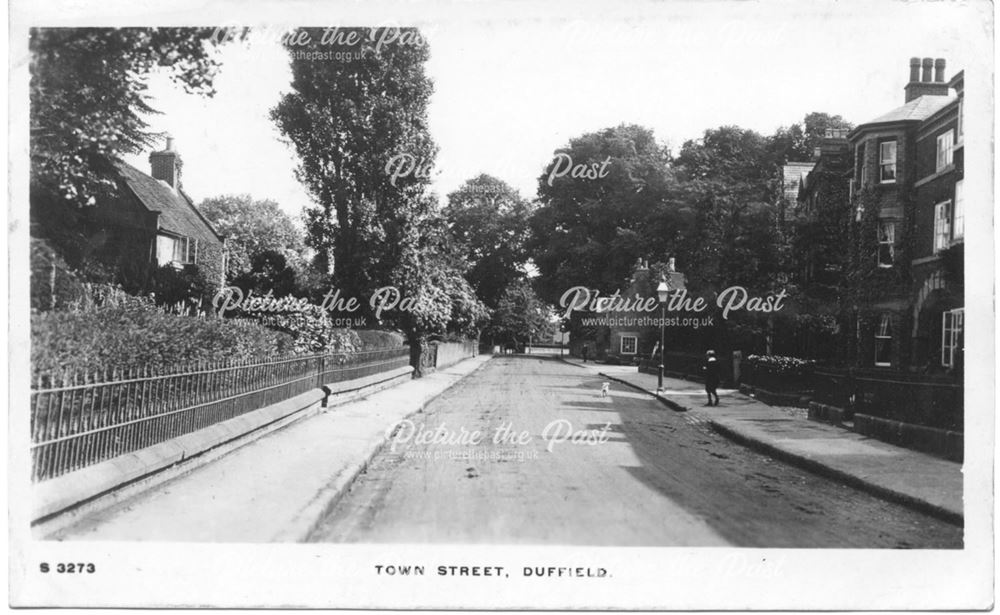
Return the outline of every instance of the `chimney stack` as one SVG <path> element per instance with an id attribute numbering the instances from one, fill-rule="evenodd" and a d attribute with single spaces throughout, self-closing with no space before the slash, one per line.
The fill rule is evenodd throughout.
<path id="1" fill-rule="evenodd" d="M 905 87 L 905 102 L 909 102 L 921 96 L 946 96 L 950 93 L 948 85 L 944 80 L 945 59 L 940 58 L 936 59 L 930 58 L 919 59 L 915 57 L 910 59 L 910 81 Z"/>
<path id="2" fill-rule="evenodd" d="M 161 151 L 151 153 L 149 158 L 151 165 L 151 176 L 155 179 L 163 181 L 169 185 L 172 189 L 177 190 L 181 184 L 181 172 L 182 162 L 180 157 L 174 148 L 174 141 L 171 136 L 167 135 L 165 149 Z"/>

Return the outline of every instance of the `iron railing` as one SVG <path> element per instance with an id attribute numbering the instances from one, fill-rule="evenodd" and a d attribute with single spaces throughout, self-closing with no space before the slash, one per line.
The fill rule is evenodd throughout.
<path id="1" fill-rule="evenodd" d="M 45 480 L 180 436 L 290 398 L 326 384 L 351 380 L 409 365 L 409 347 L 373 351 L 302 356 L 263 362 L 245 362 L 190 365 L 163 370 L 144 368 L 112 370 L 99 374 L 46 376 L 36 381 L 31 393 L 32 477 L 34 481 Z"/>

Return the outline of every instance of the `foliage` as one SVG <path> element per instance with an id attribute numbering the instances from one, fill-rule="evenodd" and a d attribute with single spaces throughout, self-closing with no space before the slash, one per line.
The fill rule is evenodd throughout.
<path id="1" fill-rule="evenodd" d="M 148 103 L 146 78 L 156 69 L 165 70 L 189 92 L 213 95 L 212 81 L 218 66 L 211 48 L 214 42 L 210 28 L 33 28 L 30 33 L 30 147 L 32 188 L 79 206 L 95 204 L 98 194 L 116 189 L 113 179 L 114 164 L 125 153 L 138 153 L 151 146 L 153 137 L 143 116 L 154 112 Z"/>
<path id="2" fill-rule="evenodd" d="M 467 181 L 457 190 L 448 195 L 448 203 L 442 213 L 447 222 L 458 249 L 472 265 L 465 275 L 478 296 L 488 308 L 495 308 L 504 289 L 512 282 L 524 276 L 524 268 L 528 258 L 525 245 L 531 206 L 508 184 L 492 176 L 482 174 Z"/>
<path id="3" fill-rule="evenodd" d="M 109 306 L 78 311 L 56 311 L 33 314 L 31 318 L 31 341 L 32 367 L 34 375 L 62 372 L 78 372 L 117 367 L 147 366 L 153 370 L 188 362 L 230 360 L 257 360 L 290 354 L 293 350 L 292 337 L 260 326 L 217 319 L 172 315 L 143 305 Z"/>
<path id="4" fill-rule="evenodd" d="M 809 161 L 815 159 L 815 149 L 821 145 L 827 129 L 850 129 L 854 126 L 839 115 L 832 115 L 820 112 L 812 112 L 805 116 L 802 123 L 779 128 L 771 138 L 771 149 L 775 156 L 775 162 L 780 165 L 792 161 Z"/>
<path id="5" fill-rule="evenodd" d="M 384 330 L 359 329 L 354 332 L 359 336 L 362 350 L 371 350 L 400 347 L 404 345 L 405 340 L 404 336 L 397 332 Z"/>
<path id="6" fill-rule="evenodd" d="M 747 361 L 753 368 L 765 370 L 772 374 L 781 375 L 802 375 L 811 373 L 816 364 L 816 361 L 787 356 L 773 355 L 758 355 L 754 354 L 747 357 Z"/>
<path id="7" fill-rule="evenodd" d="M 507 343 L 520 343 L 552 336 L 555 332 L 557 325 L 552 316 L 552 311 L 538 296 L 528 281 L 520 281 L 512 284 L 504 290 L 487 331 L 491 339 Z"/>
<path id="8" fill-rule="evenodd" d="M 268 249 L 255 253 L 251 259 L 249 270 L 233 279 L 232 284 L 246 291 L 252 291 L 259 295 L 264 295 L 271 293 L 276 297 L 283 297 L 297 292 L 296 273 L 287 263 L 284 255 L 277 251 Z"/>
<path id="9" fill-rule="evenodd" d="M 232 279 L 251 270 L 253 257 L 265 251 L 280 254 L 290 266 L 303 265 L 306 261 L 303 233 L 275 201 L 269 199 L 257 200 L 247 194 L 239 195 L 223 195 L 203 200 L 198 209 L 222 236 L 226 236 L 229 252 L 227 278 Z"/>
<path id="10" fill-rule="evenodd" d="M 323 352 L 354 352 L 362 349 L 361 339 L 354 330 L 334 327 L 328 312 L 313 304 L 307 311 L 276 314 L 267 313 L 251 316 L 252 319 L 271 329 L 289 334 L 294 340 L 293 345 L 294 353 L 307 354 Z"/>
<path id="11" fill-rule="evenodd" d="M 197 265 L 186 265 L 179 269 L 171 265 L 164 265 L 155 270 L 152 277 L 151 292 L 158 304 L 174 304 L 180 302 L 191 302 L 199 305 L 206 300 L 210 300 L 212 292 L 212 287 L 205 279 Z"/>
<path id="12" fill-rule="evenodd" d="M 348 62 L 320 62 L 293 54 L 291 89 L 270 113 L 275 124 L 293 146 L 299 158 L 298 175 L 318 206 L 306 212 L 307 244 L 333 263 L 336 285 L 349 296 L 366 297 L 392 277 L 392 272 L 402 264 L 404 252 L 412 257 L 415 224 L 431 210 L 432 202 L 424 196 L 431 179 L 424 173 L 414 172 L 396 178 L 385 171 L 394 156 L 408 156 L 423 168 L 432 165 L 436 151 L 427 126 L 427 105 L 433 88 L 423 66 L 430 55 L 426 46 L 400 42 L 420 34 L 414 29 L 401 29 L 399 42 L 381 45 L 363 28 L 339 28 L 336 41 L 322 43 L 322 28 L 298 30 L 310 39 L 308 44 L 288 43 L 289 52 L 342 52 L 355 58 Z"/>
<path id="13" fill-rule="evenodd" d="M 669 152 L 657 143 L 651 130 L 637 125 L 623 125 L 576 137 L 555 153 L 568 155 L 574 165 L 602 166 L 607 161 L 605 177 L 593 179 L 573 178 L 571 174 L 548 181 L 552 172 L 561 159 L 553 158 L 539 178 L 538 197 L 541 205 L 533 213 L 530 221 L 531 237 L 527 248 L 540 273 L 539 289 L 544 300 L 554 304 L 568 288 L 581 285 L 608 293 L 617 289 L 638 257 L 669 251 L 679 235 L 684 212 L 678 200 L 673 176 L 669 169 Z"/>
<path id="14" fill-rule="evenodd" d="M 444 221 L 438 217 L 424 221 L 418 228 L 416 241 L 404 252 L 401 266 L 394 273 L 392 283 L 404 298 L 412 298 L 412 309 L 398 309 L 384 315 L 388 322 L 405 330 L 411 344 L 417 343 L 416 338 L 429 334 L 442 334 L 454 331 L 474 338 L 488 319 L 489 311 L 479 299 L 463 275 L 467 265 L 454 248 L 447 233 Z"/>

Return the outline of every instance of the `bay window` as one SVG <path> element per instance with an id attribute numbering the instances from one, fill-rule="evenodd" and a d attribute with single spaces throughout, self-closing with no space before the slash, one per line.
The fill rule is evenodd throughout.
<path id="1" fill-rule="evenodd" d="M 894 140 L 880 143 L 880 154 L 879 158 L 880 168 L 880 183 L 892 183 L 896 181 L 897 146 L 897 142 Z"/>

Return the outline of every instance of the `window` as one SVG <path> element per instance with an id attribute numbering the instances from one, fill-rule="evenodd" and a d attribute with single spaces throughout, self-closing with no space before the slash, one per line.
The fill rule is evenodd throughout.
<path id="1" fill-rule="evenodd" d="M 891 317 L 889 314 L 881 314 L 875 330 L 875 366 L 891 366 L 891 344 L 892 340 Z"/>
<path id="2" fill-rule="evenodd" d="M 860 143 L 856 149 L 856 177 L 860 183 L 860 188 L 864 188 L 867 183 L 867 171 L 865 163 L 865 156 L 866 148 L 865 143 Z"/>
<path id="3" fill-rule="evenodd" d="M 958 112 L 957 125 L 957 134 L 956 143 L 960 144 L 963 142 L 964 120 L 964 98 L 959 98 Z"/>
<path id="4" fill-rule="evenodd" d="M 891 183 L 896 181 L 897 142 L 894 140 L 880 143 L 880 182 L 885 183 Z"/>
<path id="5" fill-rule="evenodd" d="M 963 180 L 959 180 L 955 185 L 955 194 L 953 220 L 952 236 L 955 241 L 964 237 L 964 195 Z"/>
<path id="6" fill-rule="evenodd" d="M 939 172 L 953 164 L 954 130 L 950 130 L 937 137 L 937 159 L 936 170 Z"/>
<path id="7" fill-rule="evenodd" d="M 620 349 L 621 354 L 636 354 L 637 342 L 637 336 L 627 336 L 623 335 L 621 338 Z"/>
<path id="8" fill-rule="evenodd" d="M 181 237 L 177 238 L 161 235 L 157 236 L 157 262 L 159 265 L 172 264 L 195 264 L 197 260 L 198 244 L 196 239 Z"/>
<path id="9" fill-rule="evenodd" d="M 935 205 L 934 244 L 934 252 L 936 253 L 949 247 L 951 236 L 951 201 L 946 201 Z"/>
<path id="10" fill-rule="evenodd" d="M 895 226 L 893 221 L 880 221 L 878 225 L 878 251 L 877 258 L 879 267 L 892 267 L 894 263 L 894 249 L 895 241 L 894 232 Z"/>
<path id="11" fill-rule="evenodd" d="M 956 359 L 963 349 L 964 308 L 960 308 L 948 311 L 942 313 L 942 346 L 941 365 L 947 367 L 955 367 Z"/>

